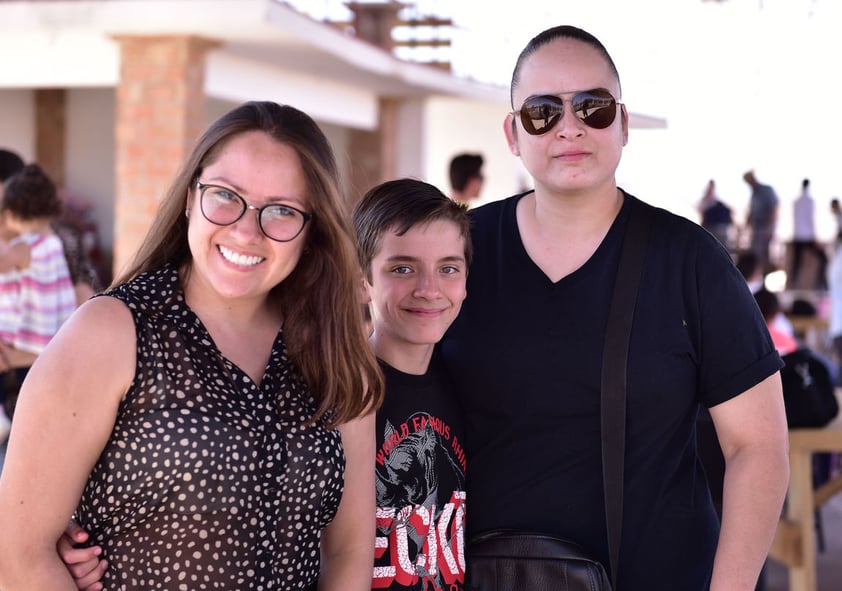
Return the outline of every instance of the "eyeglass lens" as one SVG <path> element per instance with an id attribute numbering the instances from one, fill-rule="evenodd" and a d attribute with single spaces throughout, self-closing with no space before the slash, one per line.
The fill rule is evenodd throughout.
<path id="1" fill-rule="evenodd" d="M 608 91 L 599 89 L 576 93 L 571 102 L 573 113 L 585 124 L 595 129 L 604 129 L 610 126 L 616 118 L 617 104 L 614 98 Z M 564 103 L 560 97 L 552 95 L 542 95 L 527 99 L 519 111 L 522 124 L 525 130 L 532 135 L 540 135 L 550 130 L 563 117 Z"/>
<path id="2" fill-rule="evenodd" d="M 249 207 L 245 200 L 232 190 L 220 186 L 199 184 L 201 199 L 200 205 L 202 213 L 208 221 L 218 225 L 231 225 L 240 219 Z M 290 206 L 279 204 L 269 204 L 258 209 L 258 218 L 260 227 L 264 234 L 271 239 L 283 242 L 292 240 L 301 233 L 310 216 Z"/>

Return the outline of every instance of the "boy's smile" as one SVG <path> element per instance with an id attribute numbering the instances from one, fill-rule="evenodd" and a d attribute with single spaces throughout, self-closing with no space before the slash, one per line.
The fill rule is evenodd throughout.
<path id="1" fill-rule="evenodd" d="M 402 371 L 408 371 L 406 361 L 424 359 L 428 362 L 433 349 L 457 315 L 466 296 L 466 279 L 465 244 L 458 225 L 445 220 L 435 220 L 411 228 L 401 236 L 390 230 L 383 234 L 379 250 L 371 261 L 371 281 L 364 281 L 371 307 L 373 333 L 371 341 L 375 354 Z"/>

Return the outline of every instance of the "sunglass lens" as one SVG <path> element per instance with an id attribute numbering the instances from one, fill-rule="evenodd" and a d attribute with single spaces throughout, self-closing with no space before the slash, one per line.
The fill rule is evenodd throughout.
<path id="1" fill-rule="evenodd" d="M 532 135 L 539 135 L 544 133 L 550 129 L 557 123 L 561 116 L 563 108 L 563 104 L 559 98 L 547 96 L 529 98 L 523 105 L 520 112 L 521 120 L 525 130 Z"/>
<path id="2" fill-rule="evenodd" d="M 588 92 L 579 93 L 574 99 L 573 109 L 577 116 L 587 125 L 595 129 L 604 129 L 610 126 L 613 122 L 616 116 L 616 101 L 609 93 L 602 91 L 592 91 Z"/>

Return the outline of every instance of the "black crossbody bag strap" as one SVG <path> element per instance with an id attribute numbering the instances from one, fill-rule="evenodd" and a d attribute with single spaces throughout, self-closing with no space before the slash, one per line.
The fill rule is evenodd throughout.
<path id="1" fill-rule="evenodd" d="M 616 591 L 623 516 L 623 494 L 626 412 L 627 363 L 633 317 L 651 223 L 652 208 L 646 204 L 633 202 L 623 244 L 609 312 L 603 355 L 601 392 L 601 429 L 605 509 L 610 562 L 611 581 Z"/>

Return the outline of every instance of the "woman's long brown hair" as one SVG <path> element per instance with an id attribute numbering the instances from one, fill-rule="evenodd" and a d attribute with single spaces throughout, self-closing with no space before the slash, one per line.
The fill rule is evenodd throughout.
<path id="1" fill-rule="evenodd" d="M 383 378 L 364 336 L 358 288 L 360 274 L 348 208 L 339 191 L 338 170 L 330 144 L 317 124 L 306 114 L 292 107 L 271 102 L 248 102 L 232 110 L 211 125 L 199 140 L 162 202 L 150 229 L 131 264 L 116 280 L 115 284 L 127 282 L 142 273 L 170 263 L 189 272 L 192 257 L 188 244 L 185 210 L 189 194 L 203 169 L 216 159 L 224 145 L 234 137 L 247 132 L 262 131 L 296 151 L 300 159 L 308 191 L 308 202 L 313 218 L 309 225 L 303 254 L 292 273 L 272 290 L 270 296 L 284 312 L 284 336 L 288 352 L 318 402 L 318 408 L 311 422 L 324 418 L 330 426 L 339 424 L 378 408 L 383 398 Z"/>

